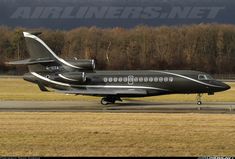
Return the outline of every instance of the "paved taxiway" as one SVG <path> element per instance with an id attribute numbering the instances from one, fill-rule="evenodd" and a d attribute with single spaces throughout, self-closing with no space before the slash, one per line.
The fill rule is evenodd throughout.
<path id="1" fill-rule="evenodd" d="M 235 113 L 235 102 L 219 103 L 204 103 L 203 105 L 199 106 L 194 103 L 190 103 L 156 102 L 146 102 L 126 101 L 122 103 L 118 103 L 114 105 L 103 106 L 97 101 L 88 102 L 82 101 L 0 101 L 0 112 L 107 112 L 140 113 L 152 113 L 156 112 L 163 113 Z"/>

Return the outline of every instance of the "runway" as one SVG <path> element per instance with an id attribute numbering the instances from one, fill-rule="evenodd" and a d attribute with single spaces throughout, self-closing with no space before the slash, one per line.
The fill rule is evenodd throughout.
<path id="1" fill-rule="evenodd" d="M 99 102 L 91 101 L 92 102 L 84 101 L 0 101 L 0 112 L 103 112 L 126 113 L 224 113 L 235 114 L 235 102 L 217 103 L 204 103 L 203 105 L 199 106 L 194 103 L 183 103 L 177 102 L 179 103 L 167 102 L 146 102 L 140 101 L 142 102 L 131 101 L 105 106 L 101 105 Z"/>

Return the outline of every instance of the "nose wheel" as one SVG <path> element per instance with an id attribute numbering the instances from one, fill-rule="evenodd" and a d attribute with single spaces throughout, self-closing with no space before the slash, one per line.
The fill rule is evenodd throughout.
<path id="1" fill-rule="evenodd" d="M 198 94 L 197 97 L 197 105 L 202 105 L 202 100 L 201 102 L 202 94 Z"/>
<path id="2" fill-rule="evenodd" d="M 201 101 L 197 101 L 197 105 L 202 105 L 202 102 Z"/>
<path id="3" fill-rule="evenodd" d="M 101 103 L 102 105 L 115 104 L 116 101 L 123 101 L 119 98 L 121 97 L 105 97 L 101 99 Z"/>

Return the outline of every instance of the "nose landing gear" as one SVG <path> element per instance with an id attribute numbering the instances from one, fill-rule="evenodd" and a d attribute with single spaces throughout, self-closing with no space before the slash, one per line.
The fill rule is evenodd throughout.
<path id="1" fill-rule="evenodd" d="M 202 94 L 199 93 L 197 96 L 197 105 L 202 105 L 202 100 L 201 102 Z"/>
<path id="2" fill-rule="evenodd" d="M 110 97 L 105 97 L 101 99 L 101 103 L 102 105 L 115 104 L 116 101 L 122 101 L 120 97 L 112 96 L 108 96 Z"/>
<path id="3" fill-rule="evenodd" d="M 202 105 L 202 102 L 201 101 L 197 101 L 197 105 Z"/>

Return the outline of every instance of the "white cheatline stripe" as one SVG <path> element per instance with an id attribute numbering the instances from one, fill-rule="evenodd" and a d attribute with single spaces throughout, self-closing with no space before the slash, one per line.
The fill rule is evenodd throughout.
<path id="1" fill-rule="evenodd" d="M 70 85 L 65 83 L 54 81 L 45 77 L 44 77 L 40 75 L 35 72 L 31 72 L 31 74 L 40 79 L 51 83 L 63 86 L 72 87 L 70 86 L 77 87 L 92 88 L 119 88 L 134 89 L 146 89 L 157 90 L 168 91 L 168 90 L 160 88 L 151 87 L 139 86 L 118 86 L 112 85 L 114 86 L 108 85 Z"/>
<path id="2" fill-rule="evenodd" d="M 51 83 L 63 86 L 70 87 L 70 85 L 65 83 L 54 81 L 40 75 L 35 72 L 31 72 L 31 74 L 40 79 L 48 82 Z"/>
<path id="3" fill-rule="evenodd" d="M 38 37 L 27 32 L 23 32 L 24 36 L 25 37 L 34 39 L 43 45 L 54 57 L 55 58 L 62 63 L 68 66 L 78 69 L 80 69 L 80 67 L 75 66 L 67 62 L 61 58 L 56 55 L 45 43 L 46 42 L 44 42 L 39 38 Z"/>
<path id="4" fill-rule="evenodd" d="M 150 87 L 140 86 L 119 86 L 111 85 L 113 86 L 109 85 L 77 85 L 75 86 L 83 87 L 98 88 L 119 88 L 134 89 L 144 89 L 159 90 L 167 91 L 169 90 L 154 87 Z"/>
<path id="5" fill-rule="evenodd" d="M 78 80 L 68 78 L 62 75 L 63 74 L 58 74 L 59 76 L 60 77 L 66 80 L 71 81 L 76 81 Z"/>
<path id="6" fill-rule="evenodd" d="M 174 73 L 162 71 L 154 71 L 156 72 L 163 73 L 171 75 L 173 75 L 187 79 L 195 82 L 198 83 L 209 86 L 213 87 L 222 88 L 224 87 L 220 86 L 219 86 L 206 83 L 192 78 L 182 75 Z"/>

